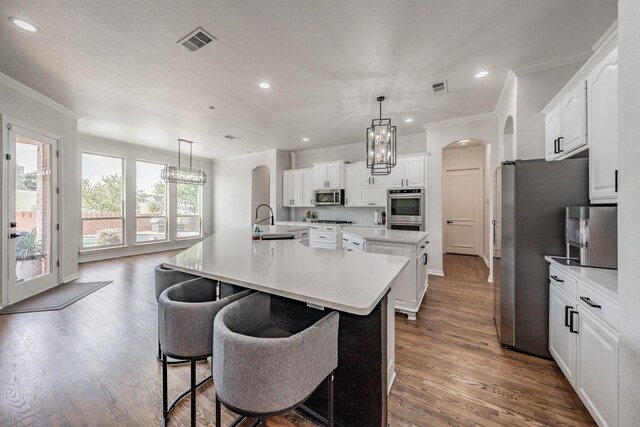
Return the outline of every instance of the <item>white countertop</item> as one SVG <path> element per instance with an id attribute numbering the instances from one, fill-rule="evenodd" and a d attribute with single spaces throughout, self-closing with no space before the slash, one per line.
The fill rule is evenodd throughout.
<path id="1" fill-rule="evenodd" d="M 168 267 L 198 275 L 242 286 L 248 288 L 358 315 L 368 315 L 389 290 L 392 284 L 410 261 L 407 257 L 315 248 L 304 246 L 296 240 L 251 241 L 251 227 L 221 230 L 165 262 Z M 263 232 L 286 232 L 292 227 L 286 226 L 261 226 Z"/>
<path id="2" fill-rule="evenodd" d="M 348 227 L 360 227 L 379 228 L 383 229 L 387 227 L 383 225 L 379 225 L 356 223 L 346 224 L 312 223 L 309 221 L 277 221 L 276 224 L 279 225 L 304 226 L 302 227 L 308 228 L 312 226 L 323 226 L 321 225 Z"/>
<path id="3" fill-rule="evenodd" d="M 618 297 L 618 271 L 610 269 L 584 267 L 576 266 L 568 266 L 558 262 L 550 256 L 545 256 L 545 260 L 555 267 L 560 269 L 568 275 L 589 285 L 599 290 L 617 301 Z"/>
<path id="4" fill-rule="evenodd" d="M 366 240 L 383 241 L 416 244 L 420 243 L 428 237 L 429 232 L 425 231 L 390 230 L 385 228 L 363 227 L 351 227 L 349 226 L 342 229 L 343 233 L 351 234 L 362 238 Z"/>

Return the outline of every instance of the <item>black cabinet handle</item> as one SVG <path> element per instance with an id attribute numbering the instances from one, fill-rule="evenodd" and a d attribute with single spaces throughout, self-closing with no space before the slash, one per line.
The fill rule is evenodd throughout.
<path id="1" fill-rule="evenodd" d="M 558 140 L 558 153 L 562 153 L 564 150 L 560 148 L 560 146 L 561 140 L 565 139 L 563 137 L 559 137 Z"/>
<path id="2" fill-rule="evenodd" d="M 569 315 L 570 318 L 569 327 L 570 332 L 573 333 L 577 334 L 579 333 L 577 329 L 574 329 L 574 319 L 573 315 L 576 314 L 578 314 L 578 311 L 572 310 L 570 310 Z"/>
<path id="3" fill-rule="evenodd" d="M 558 152 L 558 139 L 556 139 L 558 138 L 554 139 L 554 154 L 557 154 Z"/>
<path id="4" fill-rule="evenodd" d="M 618 191 L 618 170 L 615 170 L 615 193 L 619 192 Z"/>
<path id="5" fill-rule="evenodd" d="M 580 299 L 589 305 L 590 307 L 595 308 L 602 308 L 601 305 L 594 303 L 589 297 L 585 297 L 581 296 Z"/>
<path id="6" fill-rule="evenodd" d="M 360 246 L 360 244 L 356 242 L 352 242 L 353 245 Z"/>
<path id="7" fill-rule="evenodd" d="M 566 327 L 570 327 L 569 318 L 569 311 L 573 309 L 573 307 L 571 306 L 565 306 L 565 317 L 564 322 Z"/>
<path id="8" fill-rule="evenodd" d="M 447 224 L 451 224 L 454 222 L 451 220 L 447 220 Z"/>
<path id="9" fill-rule="evenodd" d="M 557 276 L 553 275 L 549 276 L 555 281 L 560 283 L 564 283 L 564 280 L 559 279 Z"/>
<path id="10" fill-rule="evenodd" d="M 20 236 L 16 233 L 12 233 L 9 235 L 10 239 L 15 239 L 19 237 Z"/>
<path id="11" fill-rule="evenodd" d="M 428 263 L 428 254 L 425 253 L 424 256 L 424 261 L 423 265 L 427 265 Z"/>

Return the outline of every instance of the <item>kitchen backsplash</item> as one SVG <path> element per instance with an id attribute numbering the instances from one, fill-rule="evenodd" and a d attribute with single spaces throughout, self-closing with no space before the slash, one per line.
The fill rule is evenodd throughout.
<path id="1" fill-rule="evenodd" d="M 375 208 L 369 207 L 359 207 L 329 206 L 322 206 L 324 207 L 304 208 L 291 208 L 290 220 L 295 221 L 299 220 L 300 217 L 304 217 L 305 211 L 309 209 L 314 213 L 317 219 L 330 219 L 350 221 L 359 224 L 369 224 L 373 225 L 374 217 L 374 212 L 377 210 L 381 212 L 385 210 L 384 208 L 380 207 Z"/>

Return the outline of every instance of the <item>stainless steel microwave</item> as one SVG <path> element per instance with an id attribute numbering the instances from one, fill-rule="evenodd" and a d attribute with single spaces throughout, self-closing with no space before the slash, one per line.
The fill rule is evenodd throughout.
<path id="1" fill-rule="evenodd" d="M 344 190 L 316 190 L 314 200 L 315 198 L 315 206 L 338 205 L 344 205 Z"/>

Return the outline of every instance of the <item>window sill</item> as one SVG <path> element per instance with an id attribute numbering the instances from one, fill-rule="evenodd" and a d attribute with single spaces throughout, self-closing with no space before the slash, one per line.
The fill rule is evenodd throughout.
<path id="1" fill-rule="evenodd" d="M 125 244 L 120 245 L 108 246 L 103 247 L 89 248 L 84 248 L 79 251 L 80 254 L 89 253 L 91 253 L 103 251 L 114 249 L 121 249 L 126 248 L 129 246 Z"/>
<path id="2" fill-rule="evenodd" d="M 176 242 L 182 241 L 195 240 L 201 239 L 205 238 L 201 235 L 199 236 L 176 238 Z"/>
<path id="3" fill-rule="evenodd" d="M 134 247 L 139 246 L 146 246 L 150 245 L 166 243 L 170 243 L 171 242 L 167 239 L 163 240 L 158 240 L 143 242 L 136 242 L 134 245 Z"/>

